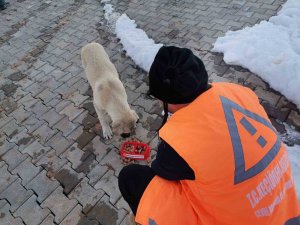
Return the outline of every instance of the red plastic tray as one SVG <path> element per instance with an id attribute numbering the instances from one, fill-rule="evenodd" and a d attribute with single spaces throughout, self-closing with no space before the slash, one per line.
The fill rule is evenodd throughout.
<path id="1" fill-rule="evenodd" d="M 150 154 L 150 147 L 146 144 L 142 142 L 131 141 L 127 141 L 123 143 L 120 152 L 120 154 L 122 157 L 129 158 L 137 160 L 147 160 Z M 129 145 L 134 146 L 132 152 L 126 150 L 126 146 L 128 146 Z M 146 150 L 142 153 L 139 153 L 138 151 L 138 147 L 140 146 L 142 147 Z"/>

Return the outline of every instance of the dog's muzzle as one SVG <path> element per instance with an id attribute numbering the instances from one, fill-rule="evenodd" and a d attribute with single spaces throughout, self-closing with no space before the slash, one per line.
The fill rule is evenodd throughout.
<path id="1" fill-rule="evenodd" d="M 121 136 L 122 138 L 126 138 L 130 136 L 130 133 L 122 133 Z"/>

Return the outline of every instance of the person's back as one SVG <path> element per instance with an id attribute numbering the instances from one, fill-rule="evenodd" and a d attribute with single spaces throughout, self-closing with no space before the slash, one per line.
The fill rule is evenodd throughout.
<path id="1" fill-rule="evenodd" d="M 188 106 L 175 113 L 160 131 L 160 137 L 170 144 L 195 172 L 196 179 L 191 181 L 187 180 L 180 181 L 189 200 L 201 220 L 201 224 L 238 225 L 265 224 L 284 224 L 288 219 L 299 216 L 300 212 L 298 206 L 286 150 L 254 93 L 247 88 L 237 85 L 225 83 L 215 83 L 209 90 L 202 94 Z"/>
<path id="2" fill-rule="evenodd" d="M 218 83 L 208 84 L 208 75 L 205 69 L 203 62 L 188 49 L 171 46 L 161 48 L 155 58 L 149 73 L 149 93 L 163 102 L 165 115 L 169 112 L 174 113 L 168 121 L 164 118 L 165 123 L 159 131 L 159 135 L 165 144 L 160 146 L 153 168 L 144 168 L 140 166 L 130 167 L 120 172 L 122 194 L 135 213 L 138 205 L 136 218 L 141 224 L 162 225 L 180 225 L 184 224 L 207 225 L 300 225 L 300 210 L 297 200 L 286 150 L 254 92 L 249 89 L 236 84 L 224 83 Z M 138 178 L 141 169 L 146 169 L 147 179 Z M 168 214 L 172 215 L 187 216 L 176 220 L 168 217 Z M 136 190 L 133 186 L 139 186 L 138 195 L 134 194 Z M 177 165 L 181 165 L 179 169 L 173 169 Z M 154 179 L 158 176 L 165 179 Z M 168 154 L 172 155 L 169 160 Z"/>

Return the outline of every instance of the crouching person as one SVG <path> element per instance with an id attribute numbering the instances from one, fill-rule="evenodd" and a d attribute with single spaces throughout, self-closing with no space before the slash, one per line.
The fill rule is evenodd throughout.
<path id="1" fill-rule="evenodd" d="M 135 217 L 136 222 L 143 225 L 252 225 L 300 225 L 300 212 L 288 157 L 286 150 L 254 92 L 249 89 L 239 85 L 227 83 L 216 83 L 208 84 L 208 76 L 203 62 L 188 49 L 170 46 L 161 48 L 158 52 L 150 69 L 149 76 L 149 93 L 163 102 L 165 114 L 164 123 L 159 132 L 161 142 L 158 147 L 157 155 L 151 166 L 131 165 L 124 167 L 121 171 L 119 177 L 119 187 L 122 195 L 129 205 Z M 167 122 L 168 112 L 174 113 Z"/>

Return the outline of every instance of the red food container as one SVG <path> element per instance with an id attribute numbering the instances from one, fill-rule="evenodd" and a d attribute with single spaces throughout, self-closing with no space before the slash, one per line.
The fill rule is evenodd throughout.
<path id="1" fill-rule="evenodd" d="M 128 158 L 136 160 L 147 160 L 150 154 L 150 147 L 146 144 L 141 142 L 131 141 L 127 141 L 123 143 L 120 151 L 120 155 L 125 158 Z M 141 152 L 141 150 L 142 148 L 143 152 Z"/>

